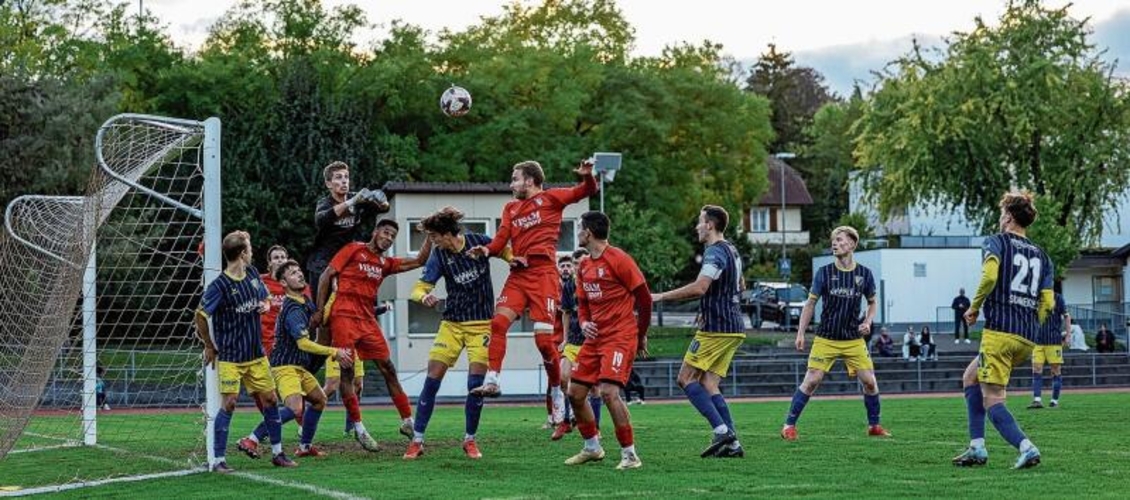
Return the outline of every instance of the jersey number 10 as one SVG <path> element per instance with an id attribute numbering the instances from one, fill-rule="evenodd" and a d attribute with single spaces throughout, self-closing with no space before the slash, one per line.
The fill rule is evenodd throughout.
<path id="1" fill-rule="evenodd" d="M 1021 254 L 1014 254 L 1013 259 L 1013 265 L 1016 269 L 1010 287 L 1011 291 L 1032 296 L 1037 298 L 1040 281 L 1041 267 L 1041 260 L 1037 257 L 1030 259 Z"/>

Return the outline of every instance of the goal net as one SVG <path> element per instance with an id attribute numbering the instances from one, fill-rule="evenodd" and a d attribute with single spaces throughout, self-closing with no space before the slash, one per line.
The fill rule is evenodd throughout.
<path id="1" fill-rule="evenodd" d="M 200 122 L 139 115 L 120 115 L 109 120 L 97 131 L 95 168 L 85 197 L 22 196 L 9 203 L 0 240 L 0 470 L 0 485 L 31 490 L 146 474 L 166 474 L 200 470 L 207 461 L 206 440 L 208 386 L 192 319 L 206 280 L 218 273 L 218 233 L 214 244 L 204 245 L 210 227 L 219 227 L 218 187 L 219 120 Z M 217 200 L 214 209 L 205 210 L 206 198 Z"/>

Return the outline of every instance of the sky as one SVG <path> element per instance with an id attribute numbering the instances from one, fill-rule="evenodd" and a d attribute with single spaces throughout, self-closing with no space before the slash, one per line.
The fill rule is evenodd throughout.
<path id="1" fill-rule="evenodd" d="M 854 80 L 869 81 L 871 71 L 881 69 L 885 63 L 908 51 L 915 37 L 930 45 L 938 45 L 946 34 L 970 29 L 977 15 L 992 23 L 1005 8 L 1006 0 L 934 0 L 924 1 L 864 0 L 844 1 L 828 0 L 619 0 L 615 2 L 636 31 L 635 56 L 657 56 L 666 46 L 681 42 L 697 43 L 708 39 L 723 45 L 724 52 L 741 61 L 754 61 L 770 42 L 794 54 L 796 62 L 823 72 L 830 87 L 841 94 L 848 93 Z M 366 11 L 373 29 L 361 35 L 366 42 L 384 37 L 391 21 L 399 19 L 434 32 L 446 28 L 458 31 L 479 21 L 480 17 L 499 15 L 506 0 L 324 0 L 325 5 L 356 4 Z M 1070 11 L 1076 18 L 1090 18 L 1094 33 L 1093 41 L 1109 49 L 1106 58 L 1120 60 L 1119 73 L 1130 77 L 1130 16 L 1130 0 L 1075 0 Z M 139 0 L 167 25 L 169 33 L 178 44 L 190 48 L 198 47 L 206 37 L 209 26 L 237 0 Z M 1048 5 L 1059 6 L 1068 2 L 1049 1 Z"/>

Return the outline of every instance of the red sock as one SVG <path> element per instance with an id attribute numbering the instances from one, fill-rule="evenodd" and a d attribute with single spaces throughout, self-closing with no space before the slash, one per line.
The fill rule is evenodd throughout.
<path id="1" fill-rule="evenodd" d="M 555 346 L 551 335 L 543 334 L 535 334 L 535 344 L 542 356 L 548 380 L 549 387 L 560 386 L 560 355 Z"/>
<path id="2" fill-rule="evenodd" d="M 393 402 L 397 409 L 402 419 L 407 418 L 412 416 L 412 411 L 408 396 L 403 392 L 392 397 Z"/>
<path id="3" fill-rule="evenodd" d="M 501 372 L 503 361 L 506 351 L 507 333 L 512 323 L 512 321 L 502 314 L 496 314 L 491 321 L 491 332 L 490 343 L 488 347 L 488 352 L 489 370 L 496 372 Z"/>
<path id="4" fill-rule="evenodd" d="M 350 420 L 353 422 L 361 422 L 361 414 L 358 397 L 354 394 L 349 396 L 342 396 L 342 401 L 345 407 Z"/>
<path id="5" fill-rule="evenodd" d="M 618 441 L 621 447 L 625 447 L 632 446 L 634 442 L 633 430 L 630 424 L 623 426 L 617 426 L 615 429 L 615 433 Z"/>
<path id="6" fill-rule="evenodd" d="M 583 439 L 589 439 L 596 436 L 598 433 L 598 429 L 595 422 L 582 422 L 578 421 L 576 428 L 578 429 Z M 629 430 L 630 433 L 630 427 Z"/>

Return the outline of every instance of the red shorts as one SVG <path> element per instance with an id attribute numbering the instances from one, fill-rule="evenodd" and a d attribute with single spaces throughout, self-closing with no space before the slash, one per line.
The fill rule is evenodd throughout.
<path id="1" fill-rule="evenodd" d="M 369 360 L 388 360 L 390 356 L 389 347 L 378 324 L 372 321 L 359 319 L 333 316 L 330 320 L 328 325 L 332 339 L 331 345 L 336 348 L 352 348 L 356 353 L 357 359 L 364 361 Z"/>
<path id="2" fill-rule="evenodd" d="M 591 387 L 597 383 L 609 382 L 624 388 L 629 380 L 639 340 L 633 335 L 621 335 L 604 339 L 588 340 L 581 346 L 574 365 L 571 377 L 571 381 Z"/>
<path id="3" fill-rule="evenodd" d="M 530 319 L 535 323 L 535 331 L 547 331 L 552 329 L 560 299 L 560 275 L 554 265 L 535 265 L 537 266 L 511 271 L 496 302 L 496 307 L 504 307 L 513 311 L 520 316 L 528 307 Z"/>

